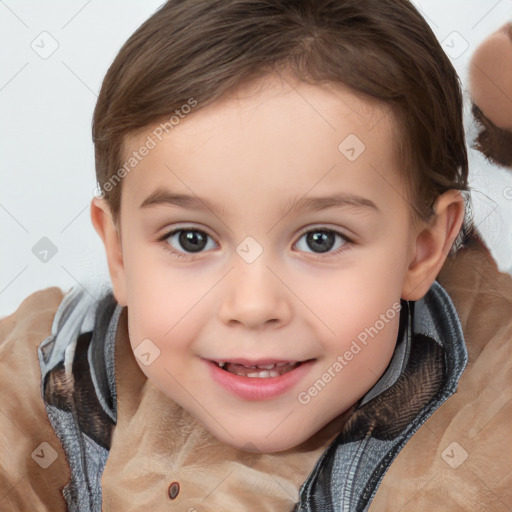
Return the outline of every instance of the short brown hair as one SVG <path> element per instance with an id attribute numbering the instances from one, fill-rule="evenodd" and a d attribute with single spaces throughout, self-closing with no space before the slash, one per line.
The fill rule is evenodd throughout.
<path id="1" fill-rule="evenodd" d="M 156 123 L 193 98 L 203 107 L 243 84 L 279 70 L 290 71 L 301 80 L 313 84 L 342 83 L 358 94 L 375 98 L 390 106 L 397 128 L 396 147 L 408 188 L 412 211 L 418 219 L 429 220 L 436 197 L 449 189 L 467 190 L 468 165 L 462 117 L 462 97 L 458 76 L 428 24 L 408 0 L 170 0 L 138 28 L 123 46 L 105 76 L 94 113 L 93 132 L 97 180 L 117 222 L 120 207 L 121 185 L 114 187 L 107 193 L 102 187 L 120 167 L 125 136 Z"/>

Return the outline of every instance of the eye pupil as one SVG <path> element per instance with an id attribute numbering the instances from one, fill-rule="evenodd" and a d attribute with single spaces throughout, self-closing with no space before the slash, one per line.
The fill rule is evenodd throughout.
<path id="1" fill-rule="evenodd" d="M 179 235 L 179 241 L 181 245 L 186 251 L 191 252 L 199 252 L 205 247 L 206 243 L 206 237 L 198 231 L 181 231 Z"/>
<path id="2" fill-rule="evenodd" d="M 314 232 L 311 232 L 307 234 L 306 238 L 308 245 L 312 250 L 316 250 L 321 253 L 329 251 L 333 246 L 335 242 L 335 237 L 333 233 L 325 231 L 318 231 Z"/>

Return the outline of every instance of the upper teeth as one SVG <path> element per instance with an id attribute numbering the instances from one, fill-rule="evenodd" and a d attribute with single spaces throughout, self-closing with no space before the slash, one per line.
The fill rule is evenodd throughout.
<path id="1" fill-rule="evenodd" d="M 297 366 L 298 362 L 282 362 L 282 363 L 252 366 L 239 365 L 245 368 L 244 372 L 236 366 L 235 367 L 229 366 L 229 372 L 246 377 L 255 377 L 259 378 L 276 377 L 291 370 Z M 219 367 L 223 368 L 228 362 L 218 362 Z M 257 370 L 249 373 L 246 371 L 252 369 Z"/>

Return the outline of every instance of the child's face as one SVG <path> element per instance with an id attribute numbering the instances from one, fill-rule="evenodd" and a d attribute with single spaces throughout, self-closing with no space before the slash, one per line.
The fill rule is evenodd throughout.
<path id="1" fill-rule="evenodd" d="M 375 384 L 387 367 L 395 347 L 399 322 L 398 308 L 410 262 L 415 257 L 415 232 L 393 148 L 395 134 L 388 109 L 360 100 L 343 88 L 328 88 L 269 78 L 261 87 L 239 92 L 239 97 L 221 101 L 188 115 L 124 178 L 121 207 L 122 273 L 115 291 L 118 301 L 127 306 L 130 341 L 141 369 L 155 385 L 194 416 L 221 441 L 232 446 L 265 452 L 280 451 L 300 444 L 353 405 Z M 235 376 L 210 361 L 258 363 L 303 362 L 282 377 L 267 378 Z M 144 145 L 153 127 L 137 137 L 127 138 L 125 158 Z M 183 231 L 159 241 L 166 234 L 179 228 Z M 176 193 L 191 198 L 171 200 Z M 298 199 L 300 208 L 289 209 Z"/>

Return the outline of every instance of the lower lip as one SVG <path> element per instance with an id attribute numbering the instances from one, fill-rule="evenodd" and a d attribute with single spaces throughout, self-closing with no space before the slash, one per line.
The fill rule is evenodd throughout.
<path id="1" fill-rule="evenodd" d="M 260 378 L 256 377 L 244 377 L 221 369 L 215 362 L 204 360 L 209 366 L 212 378 L 227 390 L 243 399 L 250 400 L 268 400 L 279 396 L 285 393 L 295 386 L 310 370 L 314 362 L 314 359 L 304 362 L 293 369 L 277 377 Z"/>

